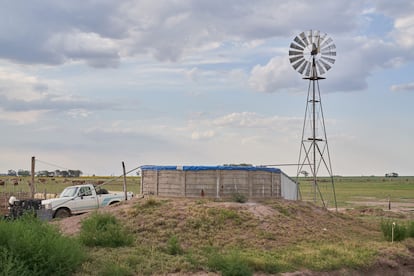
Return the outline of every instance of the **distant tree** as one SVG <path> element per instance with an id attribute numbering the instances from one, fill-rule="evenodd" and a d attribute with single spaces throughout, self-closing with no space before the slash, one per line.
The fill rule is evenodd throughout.
<path id="1" fill-rule="evenodd" d="M 20 176 L 30 176 L 31 172 L 30 174 L 30 171 L 21 169 L 19 169 L 17 173 L 19 177 Z"/>
<path id="2" fill-rule="evenodd" d="M 80 177 L 82 174 L 83 173 L 79 170 L 68 170 L 69 177 Z"/>
<path id="3" fill-rule="evenodd" d="M 10 176 L 17 176 L 17 174 L 15 170 L 10 169 L 10 171 L 9 169 L 7 175 Z"/>
<path id="4" fill-rule="evenodd" d="M 307 171 L 303 170 L 299 173 L 301 174 L 305 177 L 308 177 L 309 173 Z"/>
<path id="5" fill-rule="evenodd" d="M 82 176 L 83 172 L 82 174 L 82 171 L 78 170 L 74 170 L 74 175 L 75 177 L 79 177 Z"/>
<path id="6" fill-rule="evenodd" d="M 45 170 L 41 170 L 43 171 L 39 171 L 35 174 L 39 177 L 45 177 L 49 176 L 49 171 Z"/>
<path id="7" fill-rule="evenodd" d="M 60 176 L 65 177 L 69 177 L 69 172 L 65 170 L 61 171 L 60 172 Z"/>
<path id="8" fill-rule="evenodd" d="M 393 172 L 391 173 L 387 173 L 386 172 L 385 177 L 398 177 L 398 173 Z"/>

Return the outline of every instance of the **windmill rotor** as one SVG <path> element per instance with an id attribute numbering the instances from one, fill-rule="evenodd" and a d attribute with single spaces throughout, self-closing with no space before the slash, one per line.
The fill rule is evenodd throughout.
<path id="1" fill-rule="evenodd" d="M 295 37 L 290 45 L 289 54 L 289 59 L 292 66 L 297 72 L 306 77 L 312 77 L 312 73 L 318 76 L 325 74 L 329 70 L 330 70 L 335 62 L 336 52 L 336 47 L 332 39 L 326 33 L 322 33 L 318 30 L 309 30 L 309 31 L 301 33 Z M 312 71 L 313 64 L 315 64 L 314 68 L 316 72 Z"/>

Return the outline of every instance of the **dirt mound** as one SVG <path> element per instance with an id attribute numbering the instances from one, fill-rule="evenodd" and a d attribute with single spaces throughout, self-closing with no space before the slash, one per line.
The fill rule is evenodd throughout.
<path id="1" fill-rule="evenodd" d="M 180 233 L 181 246 L 185 249 L 195 248 L 212 244 L 218 248 L 235 247 L 251 248 L 260 251 L 272 250 L 276 248 L 286 248 L 303 243 L 330 243 L 334 244 L 348 241 L 358 246 L 358 241 L 368 241 L 381 243 L 383 239 L 379 227 L 378 221 L 360 219 L 361 215 L 349 214 L 326 210 L 308 202 L 280 200 L 241 203 L 213 201 L 214 200 L 181 198 L 175 199 L 151 197 L 147 198 L 138 198 L 100 209 L 97 212 L 108 212 L 113 214 L 123 222 L 136 235 L 137 243 L 148 245 L 152 248 L 162 247 L 170 237 L 172 233 Z M 356 270 L 348 268 L 329 272 L 314 272 L 306 270 L 282 275 L 301 275 L 414 275 L 414 243 L 408 247 L 411 251 L 404 255 L 385 251 L 379 254 L 372 266 L 360 270 Z M 66 235 L 75 235 L 79 232 L 82 220 L 91 214 L 84 214 L 52 222 Z M 381 214 L 376 210 L 361 210 L 366 215 L 372 213 L 377 216 Z"/>
<path id="2" fill-rule="evenodd" d="M 175 231 L 181 231 L 189 229 L 180 229 L 196 220 L 220 219 L 220 216 L 237 216 L 241 224 L 240 234 L 248 240 L 249 232 L 254 236 L 258 230 L 264 235 L 278 237 L 265 242 L 280 246 L 305 239 L 311 236 L 316 240 L 321 238 L 332 240 L 341 239 L 353 233 L 360 235 L 365 235 L 371 239 L 376 236 L 380 238 L 378 229 L 369 224 L 362 224 L 351 217 L 343 214 L 332 212 L 309 203 L 300 201 L 274 200 L 269 201 L 240 203 L 230 202 L 221 202 L 206 200 L 196 200 L 184 198 L 177 199 L 140 199 L 136 199 L 99 209 L 98 212 L 109 212 L 124 220 L 131 227 L 138 231 L 142 226 L 145 230 L 150 225 L 154 231 L 160 228 L 168 221 L 176 227 Z M 52 222 L 58 225 L 63 234 L 73 235 L 79 232 L 81 220 L 90 215 L 84 214 Z M 156 208 L 152 208 L 151 214 L 145 212 L 148 200 L 152 200 L 161 202 Z M 208 216 L 218 212 L 220 214 L 213 218 Z M 237 232 L 237 228 L 232 230 Z M 226 210 L 230 211 L 227 215 Z"/>

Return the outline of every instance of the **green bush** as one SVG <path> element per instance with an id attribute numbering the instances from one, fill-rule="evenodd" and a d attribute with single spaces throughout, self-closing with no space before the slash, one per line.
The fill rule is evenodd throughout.
<path id="1" fill-rule="evenodd" d="M 390 220 L 384 221 L 384 219 L 381 223 L 381 229 L 386 240 L 389 241 L 401 241 L 405 239 L 407 235 L 407 227 L 404 225 Z M 394 229 L 394 235 L 392 239 L 392 231 L 393 225 L 395 222 Z"/>
<path id="2" fill-rule="evenodd" d="M 28 276 L 30 275 L 29 271 L 25 266 L 25 262 L 21 261 L 16 257 L 12 255 L 12 253 L 8 250 L 6 248 L 2 247 L 1 249 L 0 247 L 0 269 L 1 275 L 18 276 L 23 276 L 27 275 Z"/>
<path id="3" fill-rule="evenodd" d="M 253 275 L 253 270 L 248 266 L 248 261 L 244 258 L 237 252 L 233 252 L 226 255 L 222 255 L 215 252 L 211 252 L 208 258 L 208 266 L 210 270 L 216 271 L 220 271 L 223 276 L 249 276 Z"/>
<path id="4" fill-rule="evenodd" d="M 408 224 L 407 229 L 407 236 L 413 238 L 414 238 L 414 221 L 412 221 Z"/>
<path id="5" fill-rule="evenodd" d="M 82 243 L 87 246 L 116 247 L 127 246 L 133 244 L 133 238 L 132 234 L 127 231 L 118 221 L 113 215 L 109 214 L 102 214 L 95 212 L 88 218 L 82 222 L 81 229 L 79 237 Z"/>
<path id="6" fill-rule="evenodd" d="M 244 195 L 240 193 L 235 193 L 232 195 L 232 199 L 234 202 L 243 203 L 247 202 L 247 197 Z"/>
<path id="7" fill-rule="evenodd" d="M 178 238 L 174 235 L 167 241 L 167 253 L 171 255 L 181 255 L 183 252 L 183 250 L 179 242 Z"/>
<path id="8" fill-rule="evenodd" d="M 162 203 L 162 202 L 155 199 L 156 198 L 149 197 L 151 198 L 148 198 L 142 206 L 142 207 L 146 208 L 157 207 L 161 205 Z"/>
<path id="9" fill-rule="evenodd" d="M 0 221 L 0 269 L 1 275 L 17 275 L 21 276 L 30 275 L 70 275 L 78 268 L 85 258 L 84 252 L 80 243 L 73 238 L 62 236 L 56 228 L 49 224 L 36 219 L 32 217 L 26 216 L 21 219 L 13 221 Z"/>

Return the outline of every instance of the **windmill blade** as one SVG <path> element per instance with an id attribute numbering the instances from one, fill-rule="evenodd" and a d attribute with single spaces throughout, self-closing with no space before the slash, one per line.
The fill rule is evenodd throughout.
<path id="1" fill-rule="evenodd" d="M 298 55 L 300 56 L 296 56 L 292 57 L 289 59 L 292 64 L 301 59 L 304 59 L 304 56 L 302 55 Z"/>
<path id="2" fill-rule="evenodd" d="M 304 42 L 305 46 L 308 46 L 309 44 L 309 43 L 306 36 L 304 32 L 303 32 L 299 35 L 303 42 Z"/>
<path id="3" fill-rule="evenodd" d="M 305 60 L 304 64 L 298 69 L 298 71 L 300 74 L 304 74 L 303 73 L 308 66 L 309 68 L 310 62 Z"/>
<path id="4" fill-rule="evenodd" d="M 332 64 L 334 64 L 335 63 L 335 59 L 323 56 L 321 56 L 321 60 L 327 61 L 328 62 Z"/>
<path id="5" fill-rule="evenodd" d="M 319 30 L 315 30 L 314 33 L 314 37 L 318 39 L 320 38 L 320 31 Z"/>
<path id="6" fill-rule="evenodd" d="M 321 64 L 325 69 L 327 71 L 332 67 L 321 59 L 319 61 Z"/>
<path id="7" fill-rule="evenodd" d="M 310 76 L 312 66 L 311 65 L 309 61 L 308 63 L 308 67 L 307 65 L 305 74 L 306 76 Z"/>
<path id="8" fill-rule="evenodd" d="M 296 71 L 300 65 L 301 67 L 301 64 L 303 64 L 305 60 L 303 57 L 301 60 L 294 64 L 292 64 L 292 66 Z"/>
<path id="9" fill-rule="evenodd" d="M 320 45 L 323 45 L 324 42 L 327 37 L 327 34 L 326 33 L 322 33 L 324 34 L 320 35 Z"/>
<path id="10" fill-rule="evenodd" d="M 320 61 L 316 61 L 316 65 L 319 72 L 318 71 L 319 75 L 322 75 L 326 72 L 319 62 Z"/>
<path id="11" fill-rule="evenodd" d="M 326 38 L 328 39 L 321 45 L 321 48 L 323 48 L 328 45 L 332 42 L 333 42 L 332 38 L 328 37 L 330 38 Z"/>
<path id="12" fill-rule="evenodd" d="M 306 47 L 306 46 L 302 40 L 301 40 L 297 35 L 294 39 L 295 42 L 304 48 Z"/>
<path id="13" fill-rule="evenodd" d="M 315 41 L 314 41 L 318 52 L 320 52 L 320 31 L 318 30 L 316 30 L 314 34 Z"/>
<path id="14" fill-rule="evenodd" d="M 321 53 L 324 52 L 335 52 L 336 50 L 336 46 L 333 44 L 330 45 L 320 49 Z"/>
<path id="15" fill-rule="evenodd" d="M 301 74 L 303 74 L 303 73 L 306 68 L 307 62 L 308 61 L 304 60 L 305 62 L 298 68 L 298 72 Z"/>
<path id="16" fill-rule="evenodd" d="M 296 51 L 290 50 L 289 52 L 289 56 L 303 55 L 303 52 L 301 51 Z"/>
<path id="17" fill-rule="evenodd" d="M 303 51 L 304 49 L 304 47 L 302 47 L 292 42 L 290 45 L 290 48 L 293 49 L 299 50 Z"/>
<path id="18" fill-rule="evenodd" d="M 321 52 L 321 55 L 324 56 L 336 56 L 336 52 Z"/>
<path id="19" fill-rule="evenodd" d="M 309 43 L 310 44 L 314 43 L 313 42 L 313 31 L 311 30 L 308 31 L 308 37 L 307 35 Z"/>

